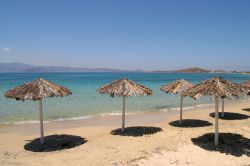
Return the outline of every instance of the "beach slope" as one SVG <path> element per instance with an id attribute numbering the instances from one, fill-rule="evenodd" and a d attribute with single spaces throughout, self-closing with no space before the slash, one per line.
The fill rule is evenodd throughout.
<path id="1" fill-rule="evenodd" d="M 198 165 L 211 166 L 215 165 L 226 166 L 233 165 L 246 166 L 250 166 L 250 158 L 245 151 L 234 152 L 208 150 L 196 145 L 192 142 L 192 138 L 197 138 L 205 134 L 214 132 L 214 126 L 209 124 L 214 124 L 214 118 L 208 115 L 215 110 L 213 107 L 209 108 L 203 109 L 198 108 L 189 112 L 184 112 L 184 119 L 193 119 L 202 120 L 206 122 L 195 125 L 205 125 L 201 127 L 182 128 L 169 125 L 170 122 L 178 120 L 179 114 L 174 114 L 156 119 L 154 114 L 162 114 L 161 112 L 155 113 L 148 113 L 137 115 L 131 115 L 127 116 L 127 126 L 133 126 L 156 127 L 163 130 L 150 135 L 137 136 L 139 135 L 128 136 L 112 135 L 110 131 L 120 126 L 120 116 L 116 116 L 102 117 L 90 120 L 66 121 L 46 123 L 45 125 L 46 135 L 61 134 L 66 134 L 78 136 L 83 138 L 87 141 L 81 145 L 74 148 L 50 152 L 32 152 L 24 149 L 24 145 L 28 143 L 39 136 L 39 124 L 6 125 L 0 126 L 0 165 L 61 165 L 83 166 L 120 165 Z M 240 134 L 246 140 L 250 140 L 250 119 L 229 120 L 220 120 L 220 133 L 229 133 Z M 250 101 L 240 102 L 232 104 L 227 104 L 225 108 L 225 112 L 233 112 L 243 115 L 250 116 Z M 248 151 L 249 156 L 249 149 L 244 149 Z"/>

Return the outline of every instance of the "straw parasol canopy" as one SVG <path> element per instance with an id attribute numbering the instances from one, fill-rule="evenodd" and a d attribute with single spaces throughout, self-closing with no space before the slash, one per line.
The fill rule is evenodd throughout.
<path id="1" fill-rule="evenodd" d="M 145 96 L 152 95 L 152 90 L 144 86 L 134 82 L 126 78 L 122 78 L 124 79 L 117 80 L 101 87 L 97 90 L 100 94 L 106 94 L 111 96 L 112 97 L 116 97 L 114 96 L 121 97 L 122 97 L 122 104 L 123 102 L 122 109 L 122 131 L 124 131 L 125 125 L 125 97 L 138 96 Z"/>
<path id="2" fill-rule="evenodd" d="M 221 77 L 217 77 L 201 82 L 203 83 L 198 84 L 184 92 L 183 95 L 184 96 L 189 96 L 195 99 L 200 98 L 203 96 L 211 96 L 215 97 L 215 144 L 217 147 L 219 142 L 218 127 L 218 103 L 219 98 L 226 98 L 230 99 L 234 98 L 238 98 L 245 93 L 246 93 L 246 90 L 242 85 L 231 82 L 226 80 Z"/>
<path id="3" fill-rule="evenodd" d="M 226 80 L 221 77 L 216 77 L 211 79 L 201 82 L 203 83 L 198 84 L 184 92 L 183 95 L 184 96 L 189 96 L 196 99 L 200 98 L 204 96 L 215 96 L 221 98 L 226 98 L 230 99 L 234 98 L 238 98 L 245 93 L 246 93 L 246 90 L 242 85 L 234 83 L 230 81 Z"/>
<path id="4" fill-rule="evenodd" d="M 137 96 L 135 95 L 143 96 L 152 95 L 152 90 L 130 80 L 126 78 L 122 78 L 124 79 L 117 80 L 111 83 L 106 85 L 99 88 L 98 91 L 101 94 L 107 94 L 111 96 L 112 97 L 116 96 L 119 97 L 123 96 L 126 97 Z"/>
<path id="5" fill-rule="evenodd" d="M 179 123 L 182 124 L 182 119 L 183 103 L 183 98 L 182 93 L 188 89 L 194 86 L 192 83 L 182 79 L 180 80 L 176 80 L 176 81 L 166 85 L 164 85 L 160 88 L 163 92 L 167 93 L 180 94 L 180 119 Z"/>
<path id="6" fill-rule="evenodd" d="M 5 97 L 9 98 L 13 98 L 17 100 L 28 100 L 39 101 L 40 124 L 40 133 L 41 131 L 40 143 L 43 144 L 44 142 L 43 120 L 42 105 L 42 99 L 48 97 L 60 96 L 61 97 L 67 96 L 73 93 L 68 89 L 64 87 L 58 85 L 46 80 L 40 78 L 33 81 L 14 88 L 10 90 L 5 93 Z"/>
<path id="7" fill-rule="evenodd" d="M 160 89 L 165 92 L 168 93 L 181 94 L 188 89 L 194 86 L 192 83 L 182 79 L 180 80 L 175 80 L 177 81 L 170 83 L 172 84 L 163 85 Z"/>
<path id="8" fill-rule="evenodd" d="M 250 80 L 246 80 L 248 81 L 244 81 L 241 85 L 243 85 L 248 91 L 248 95 L 250 95 Z"/>
<path id="9" fill-rule="evenodd" d="M 63 97 L 72 94 L 69 89 L 66 88 L 55 84 L 49 81 L 40 78 L 31 82 L 23 84 L 23 85 L 17 87 L 10 90 L 5 93 L 5 97 L 10 98 L 14 98 L 17 100 L 35 100 L 33 101 L 39 100 L 43 98 L 50 97 L 58 96 Z"/>

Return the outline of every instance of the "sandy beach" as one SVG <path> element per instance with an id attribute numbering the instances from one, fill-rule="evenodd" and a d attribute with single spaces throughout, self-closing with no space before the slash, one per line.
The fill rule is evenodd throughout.
<path id="1" fill-rule="evenodd" d="M 207 165 L 211 166 L 215 165 L 226 166 L 250 166 L 250 157 L 244 154 L 233 155 L 215 151 L 208 151 L 192 143 L 191 138 L 196 138 L 204 134 L 214 132 L 214 125 L 202 127 L 185 128 L 175 127 L 168 123 L 179 119 L 178 111 L 174 111 L 177 113 L 170 114 L 165 112 L 154 112 L 129 115 L 126 118 L 126 126 L 145 126 L 158 127 L 163 130 L 151 135 L 137 136 L 129 136 L 111 135 L 110 131 L 120 127 L 121 116 L 108 116 L 82 120 L 61 121 L 55 122 L 45 123 L 45 135 L 62 134 L 67 134 L 79 136 L 86 139 L 87 142 L 74 148 L 51 152 L 31 152 L 24 149 L 24 145 L 34 139 L 39 137 L 39 124 L 0 125 L 0 165 L 73 165 L 91 166 L 110 165 L 114 166 L 119 165 L 174 165 Z M 246 139 L 250 140 L 250 118 L 238 120 L 220 120 L 219 123 L 220 126 L 219 131 L 225 133 L 233 133 L 242 135 Z M 189 111 L 184 111 L 184 119 L 198 119 L 214 123 L 214 118 L 210 117 L 209 113 L 214 112 L 214 106 L 207 108 L 199 108 Z M 250 112 L 242 109 L 250 108 L 250 100 L 247 101 L 227 104 L 225 107 L 225 112 L 232 112 L 250 116 Z"/>
<path id="2" fill-rule="evenodd" d="M 38 1 L 30 0 L 2 0 L 0 6 L 0 166 L 250 166 L 250 20 L 250 0 L 209 0 L 205 1 L 199 0 L 157 0 L 42 0 Z"/>

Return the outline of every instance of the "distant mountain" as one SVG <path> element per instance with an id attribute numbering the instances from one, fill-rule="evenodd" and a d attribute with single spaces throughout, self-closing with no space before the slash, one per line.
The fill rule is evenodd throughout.
<path id="1" fill-rule="evenodd" d="M 27 68 L 31 68 L 35 67 L 35 66 L 27 64 L 16 62 L 12 62 L 14 63 L 0 63 L 0 72 L 17 72 L 26 70 Z"/>
<path id="2" fill-rule="evenodd" d="M 133 71 L 127 70 L 123 70 L 108 68 L 92 68 L 94 69 L 86 68 L 80 68 L 57 66 L 38 66 L 21 63 L 17 62 L 12 62 L 14 63 L 0 63 L 0 72 L 20 72 L 40 73 L 59 72 L 144 72 L 139 70 Z"/>
<path id="3" fill-rule="evenodd" d="M 191 67 L 193 68 L 182 69 L 170 71 L 170 72 L 179 73 L 209 73 L 213 71 L 205 69 L 204 69 L 197 67 Z"/>
<path id="4" fill-rule="evenodd" d="M 221 70 L 222 69 L 213 71 L 215 73 L 229 73 L 229 71 Z"/>
<path id="5" fill-rule="evenodd" d="M 164 71 L 155 71 L 153 72 L 160 73 L 209 73 L 213 71 L 205 69 L 204 69 L 196 67 L 191 67 L 193 68 L 180 69 L 176 70 Z"/>
<path id="6" fill-rule="evenodd" d="M 245 71 L 241 72 L 237 72 L 237 73 L 244 74 L 250 74 L 250 71 Z"/>
<path id="7" fill-rule="evenodd" d="M 215 70 L 209 70 L 196 67 L 189 68 L 176 70 L 167 71 L 157 70 L 159 71 L 154 71 L 134 70 L 124 70 L 109 68 L 86 68 L 74 67 L 54 66 L 38 66 L 22 63 L 17 62 L 13 62 L 11 63 L 0 63 L 0 73 L 19 73 L 17 72 L 24 73 L 42 73 L 71 72 L 108 72 L 112 73 L 131 72 L 146 72 L 153 73 L 151 72 L 158 73 L 233 73 L 250 74 L 250 72 L 246 71 L 245 72 L 235 71 Z"/>
<path id="8" fill-rule="evenodd" d="M 35 73 L 39 72 L 43 72 L 47 73 L 52 72 L 129 72 L 126 70 L 122 70 L 107 68 L 96 68 L 92 69 L 86 68 L 76 68 L 70 67 L 54 66 L 39 66 L 41 67 L 36 67 L 28 68 L 24 71 L 27 72 Z"/>
<path id="9" fill-rule="evenodd" d="M 161 70 L 157 70 L 153 71 L 153 73 L 171 73 L 171 71 Z"/>

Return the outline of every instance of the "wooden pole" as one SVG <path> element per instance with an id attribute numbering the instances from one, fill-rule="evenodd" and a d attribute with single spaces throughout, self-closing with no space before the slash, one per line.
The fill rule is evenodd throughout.
<path id="1" fill-rule="evenodd" d="M 124 132 L 125 124 L 125 98 L 123 95 L 122 100 L 122 132 Z"/>
<path id="2" fill-rule="evenodd" d="M 216 95 L 215 100 L 215 135 L 214 140 L 215 146 L 218 146 L 219 142 L 219 125 L 218 121 L 219 117 L 218 113 L 218 109 L 219 103 L 218 105 L 219 101 L 219 99 Z"/>
<path id="3" fill-rule="evenodd" d="M 43 144 L 44 144 L 44 134 L 43 123 L 43 119 L 42 104 L 42 99 L 40 99 L 39 102 L 39 107 L 40 121 L 40 143 Z"/>
<path id="4" fill-rule="evenodd" d="M 222 98 L 222 112 L 221 117 L 224 117 L 224 98 Z"/>
<path id="5" fill-rule="evenodd" d="M 179 124 L 182 125 L 182 119 L 183 105 L 183 96 L 181 94 L 180 101 L 180 117 Z"/>

